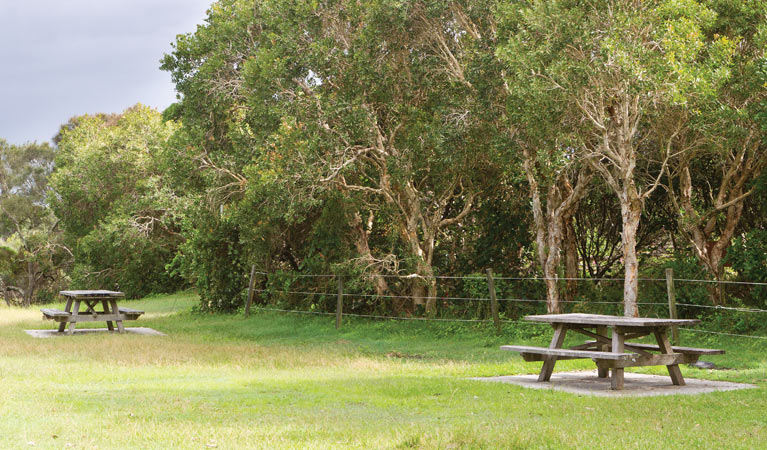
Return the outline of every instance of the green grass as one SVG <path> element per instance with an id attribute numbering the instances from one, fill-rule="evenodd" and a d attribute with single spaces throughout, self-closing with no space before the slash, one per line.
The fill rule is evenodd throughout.
<path id="1" fill-rule="evenodd" d="M 508 326 L 503 337 L 495 337 L 489 327 L 438 323 L 349 320 L 336 332 L 332 318 L 259 312 L 250 317 L 191 313 L 198 299 L 191 292 L 127 302 L 126 306 L 148 311 L 135 325 L 153 327 L 168 336 L 92 335 L 36 339 L 22 333 L 24 329 L 54 328 L 54 323 L 41 321 L 39 311 L 0 307 L 0 448 L 192 448 L 303 448 L 564 449 L 570 448 L 597 449 L 744 449 L 767 448 L 767 342 L 725 338 L 704 341 L 700 335 L 683 334 L 684 344 L 726 348 L 727 355 L 706 358 L 732 370 L 702 371 L 683 367 L 684 376 L 755 383 L 758 389 L 689 396 L 607 399 L 472 381 L 465 377 L 537 372 L 540 366 L 497 349 L 501 343 L 545 343 L 551 330 L 533 325 Z M 592 368 L 589 361 L 565 361 L 557 364 L 557 370 Z M 664 373 L 654 367 L 646 372 Z"/>

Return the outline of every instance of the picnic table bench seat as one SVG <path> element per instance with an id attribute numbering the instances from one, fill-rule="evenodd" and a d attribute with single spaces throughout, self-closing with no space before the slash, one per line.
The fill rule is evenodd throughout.
<path id="1" fill-rule="evenodd" d="M 126 319 L 131 320 L 135 320 L 144 313 L 144 311 L 128 308 L 123 307 L 119 307 L 119 313 L 126 316 Z"/>
<path id="2" fill-rule="evenodd" d="M 548 356 L 556 356 L 559 360 L 568 359 L 585 359 L 604 360 L 625 361 L 633 359 L 638 356 L 636 353 L 620 353 L 599 351 L 574 349 L 552 348 L 525 346 L 505 345 L 500 348 L 504 350 L 519 352 L 526 361 L 541 361 Z"/>
<path id="3" fill-rule="evenodd" d="M 71 315 L 72 313 L 56 309 L 49 308 L 41 309 L 41 311 L 45 319 L 61 321 L 66 321 Z"/>
<path id="4" fill-rule="evenodd" d="M 706 355 L 712 355 L 725 354 L 725 350 L 719 349 L 697 348 L 677 346 L 672 346 L 671 348 L 674 353 L 679 353 L 687 355 L 695 355 L 699 356 Z M 651 344 L 635 343 L 631 342 L 624 345 L 627 347 L 631 347 L 643 350 L 654 351 L 660 351 L 660 346 L 655 344 Z M 589 344 L 596 345 L 597 341 L 588 341 L 584 344 Z"/>

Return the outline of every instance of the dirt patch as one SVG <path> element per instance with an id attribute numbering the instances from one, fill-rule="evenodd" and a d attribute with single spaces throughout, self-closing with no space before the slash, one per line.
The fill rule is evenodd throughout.
<path id="1" fill-rule="evenodd" d="M 391 351 L 391 352 L 386 353 L 386 356 L 391 358 L 406 359 L 414 359 L 418 360 L 425 359 L 425 356 L 421 355 L 413 354 L 408 354 L 395 351 Z"/>

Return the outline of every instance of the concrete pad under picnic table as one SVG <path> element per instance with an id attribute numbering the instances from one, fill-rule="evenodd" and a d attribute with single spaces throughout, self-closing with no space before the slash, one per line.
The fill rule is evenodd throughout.
<path id="1" fill-rule="evenodd" d="M 62 336 L 67 336 L 67 332 L 59 332 L 55 329 L 48 329 L 44 330 L 23 330 L 29 335 L 36 338 L 46 338 Z M 163 336 L 166 334 L 153 329 L 145 327 L 126 327 L 125 330 L 126 334 L 132 334 L 154 336 Z M 106 328 L 82 328 L 74 330 L 74 335 L 97 334 L 120 334 L 115 331 L 111 331 Z"/>
<path id="2" fill-rule="evenodd" d="M 528 388 L 560 391 L 583 395 L 610 397 L 636 397 L 670 395 L 690 395 L 722 391 L 756 388 L 756 385 L 728 382 L 697 379 L 685 377 L 686 386 L 675 386 L 667 375 L 656 375 L 625 372 L 624 390 L 611 390 L 611 383 L 610 378 L 599 378 L 596 370 L 591 371 L 555 372 L 552 376 L 550 382 L 537 382 L 538 374 L 470 378 L 478 381 L 507 383 Z"/>

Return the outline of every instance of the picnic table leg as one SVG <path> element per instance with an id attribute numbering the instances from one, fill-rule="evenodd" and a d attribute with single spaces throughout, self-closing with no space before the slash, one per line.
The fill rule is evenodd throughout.
<path id="1" fill-rule="evenodd" d="M 80 304 L 80 300 L 76 299 L 74 301 L 74 305 L 71 316 L 70 317 L 69 327 L 67 333 L 68 335 L 72 335 L 76 327 L 76 318 L 79 313 Z"/>
<path id="2" fill-rule="evenodd" d="M 612 347 L 611 351 L 614 353 L 624 353 L 624 348 L 625 337 L 623 332 L 616 327 L 612 327 Z M 611 381 L 611 390 L 622 390 L 624 386 L 624 368 L 612 368 Z"/>
<path id="3" fill-rule="evenodd" d="M 119 333 L 123 333 L 125 332 L 123 324 L 123 321 L 119 319 L 119 311 L 116 300 L 114 299 L 110 299 L 109 301 L 111 305 L 113 314 L 118 315 L 118 319 L 116 322 L 118 327 L 118 331 Z"/>
<path id="4" fill-rule="evenodd" d="M 556 356 L 548 356 L 544 358 L 544 362 L 538 380 L 539 382 L 550 381 L 557 358 Z M 557 324 L 555 330 L 554 335 L 550 344 L 549 348 L 555 349 L 557 348 L 561 348 L 564 340 L 567 328 L 564 324 Z"/>
<path id="5" fill-rule="evenodd" d="M 670 343 L 665 329 L 660 329 L 653 332 L 657 341 L 662 355 L 663 354 L 668 354 L 673 353 L 672 347 Z M 679 386 L 683 386 L 686 384 L 678 364 L 666 365 L 673 384 Z"/>
<path id="6" fill-rule="evenodd" d="M 71 314 L 72 303 L 72 299 L 71 297 L 67 297 L 65 309 L 66 312 L 70 312 Z M 66 330 L 67 322 L 59 322 L 58 332 L 62 333 Z"/>
<path id="7" fill-rule="evenodd" d="M 596 334 L 607 337 L 607 326 L 596 326 Z M 598 368 L 598 378 L 607 378 L 610 369 L 604 368 Z M 598 350 L 605 352 L 610 351 L 610 350 L 607 344 L 598 345 Z"/>
<path id="8" fill-rule="evenodd" d="M 106 299 L 101 300 L 101 301 L 104 313 L 109 315 L 110 311 L 110 308 Z M 114 331 L 114 326 L 112 321 L 106 321 L 107 326 L 109 331 Z"/>

